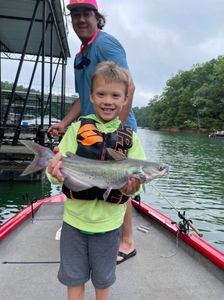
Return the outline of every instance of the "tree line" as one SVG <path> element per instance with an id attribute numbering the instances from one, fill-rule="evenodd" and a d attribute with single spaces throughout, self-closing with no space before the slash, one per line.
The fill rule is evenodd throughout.
<path id="1" fill-rule="evenodd" d="M 4 90 L 12 90 L 13 86 L 13 85 L 14 84 L 7 81 L 3 81 L 5 82 L 1 82 L 1 89 Z M 16 90 L 19 91 L 27 91 L 27 88 L 22 85 L 17 85 Z M 31 92 L 36 92 L 40 93 L 40 91 L 36 90 L 31 88 L 30 91 Z"/>
<path id="2" fill-rule="evenodd" d="M 224 128 L 224 55 L 205 63 L 194 65 L 192 69 L 187 71 L 180 71 L 168 80 L 162 94 L 151 99 L 146 107 L 135 107 L 134 110 L 139 127 L 147 127 L 151 129 L 169 129 L 173 128 L 183 130 L 196 130 L 203 131 L 220 130 Z"/>
<path id="3" fill-rule="evenodd" d="M 151 99 L 146 107 L 136 107 L 133 109 L 135 113 L 138 125 L 142 127 L 147 127 L 151 129 L 171 129 L 208 131 L 224 129 L 224 55 L 204 63 L 194 65 L 192 69 L 187 71 L 180 71 L 169 79 L 161 95 L 158 95 Z M 11 90 L 13 84 L 6 81 L 1 83 L 1 89 Z M 58 118 L 58 108 L 56 104 L 52 104 L 52 115 Z M 26 88 L 22 86 L 17 86 L 17 90 L 26 91 Z M 66 104 L 65 112 L 69 112 L 70 104 Z M 40 92 L 33 89 L 30 92 Z"/>

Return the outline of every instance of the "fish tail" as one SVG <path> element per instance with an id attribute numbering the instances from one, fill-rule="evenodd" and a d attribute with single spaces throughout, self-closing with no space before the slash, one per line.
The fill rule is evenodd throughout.
<path id="1" fill-rule="evenodd" d="M 31 141 L 25 141 L 25 140 L 20 142 L 23 144 L 30 150 L 35 154 L 35 156 L 33 160 L 26 168 L 22 173 L 20 176 L 23 176 L 28 175 L 32 173 L 34 173 L 43 169 L 47 166 L 51 158 L 52 159 L 54 155 L 54 154 L 52 151 L 47 148 L 40 145 Z"/>

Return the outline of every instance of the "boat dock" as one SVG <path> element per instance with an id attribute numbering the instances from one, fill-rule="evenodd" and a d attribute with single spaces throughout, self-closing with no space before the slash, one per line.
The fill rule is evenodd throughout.
<path id="1" fill-rule="evenodd" d="M 224 130 L 220 130 L 222 131 L 215 131 L 209 134 L 209 137 L 211 137 L 224 138 Z"/>
<path id="2" fill-rule="evenodd" d="M 2 145 L 0 148 L 0 181 L 31 181 L 40 180 L 41 178 L 41 172 L 22 177 L 20 175 L 27 165 L 33 160 L 34 156 L 34 154 L 28 149 L 23 145 L 17 145 L 14 146 L 10 145 Z"/>

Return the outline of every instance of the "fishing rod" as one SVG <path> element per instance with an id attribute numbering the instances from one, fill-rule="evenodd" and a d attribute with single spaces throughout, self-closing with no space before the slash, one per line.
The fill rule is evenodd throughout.
<path id="1" fill-rule="evenodd" d="M 186 218 L 185 215 L 185 211 L 182 212 L 184 213 L 179 212 L 181 211 L 177 209 L 170 200 L 169 200 L 156 188 L 154 184 L 151 184 L 151 185 L 159 194 L 164 200 L 166 200 L 177 213 L 179 218 L 184 221 L 178 223 L 174 221 L 172 221 L 172 224 L 177 224 L 178 229 L 182 232 L 186 233 L 186 235 L 189 231 L 189 226 L 199 237 L 203 237 L 203 233 L 196 228 L 193 224 L 192 220 Z"/>

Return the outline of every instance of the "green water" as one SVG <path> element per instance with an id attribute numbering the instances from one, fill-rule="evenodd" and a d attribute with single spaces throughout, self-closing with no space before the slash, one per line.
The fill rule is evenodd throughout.
<path id="1" fill-rule="evenodd" d="M 8 183 L 2 182 L 0 184 L 0 224 L 4 223 L 7 220 L 17 213 L 23 208 L 29 204 L 33 201 L 59 193 L 60 189 L 58 186 L 51 186 L 47 179 L 40 182 L 33 182 L 35 183 L 27 182 L 28 183 L 18 182 L 19 183 L 13 182 Z"/>
<path id="2" fill-rule="evenodd" d="M 224 252 L 224 159 L 224 139 L 209 138 L 205 135 L 200 135 L 184 133 L 156 132 L 140 129 L 138 132 L 149 160 L 164 162 L 171 166 L 169 177 L 160 179 L 151 183 L 146 189 L 146 193 L 141 196 L 143 200 L 174 220 L 178 221 L 177 213 L 173 207 L 181 211 L 185 210 L 188 218 L 203 232 L 205 240 L 209 242 L 215 247 Z"/>
<path id="3" fill-rule="evenodd" d="M 160 211 L 171 218 L 175 221 L 179 221 L 176 210 L 181 211 L 186 210 L 186 216 L 204 233 L 204 239 L 223 252 L 224 252 L 224 153 L 224 139 L 209 138 L 205 135 L 200 135 L 184 133 L 172 133 L 151 131 L 146 129 L 139 129 L 138 134 L 143 144 L 148 159 L 152 161 L 157 161 L 169 164 L 171 168 L 169 177 L 160 179 L 154 181 L 146 187 L 146 192 L 142 196 L 142 200 Z M 46 180 L 41 183 L 5 183 L 0 184 L 0 222 L 2 223 L 16 213 L 28 203 L 28 199 L 34 200 L 58 193 L 59 188 L 54 186 L 52 187 Z"/>

